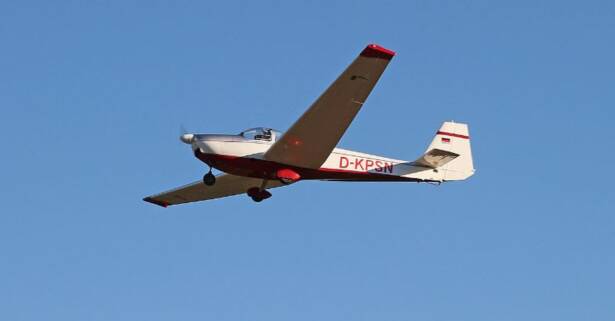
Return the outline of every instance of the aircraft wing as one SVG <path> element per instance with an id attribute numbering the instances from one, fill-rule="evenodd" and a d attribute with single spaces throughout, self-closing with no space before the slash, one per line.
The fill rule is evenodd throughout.
<path id="1" fill-rule="evenodd" d="M 350 65 L 291 127 L 280 139 L 276 141 L 264 155 L 264 159 L 299 167 L 317 169 L 322 165 L 335 147 L 365 101 L 395 53 L 377 45 L 368 45 Z"/>
<path id="2" fill-rule="evenodd" d="M 206 186 L 201 180 L 181 187 L 158 194 L 146 197 L 142 200 L 161 206 L 166 207 L 172 205 L 215 199 L 245 193 L 252 187 L 260 187 L 263 180 L 261 179 L 225 174 L 216 177 L 216 183 L 212 186 Z M 266 185 L 266 189 L 278 187 L 284 185 L 276 180 L 269 180 Z"/>

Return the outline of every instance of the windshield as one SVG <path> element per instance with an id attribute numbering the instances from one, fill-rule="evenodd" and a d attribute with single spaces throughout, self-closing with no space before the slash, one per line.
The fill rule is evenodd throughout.
<path id="1" fill-rule="evenodd" d="M 247 139 L 254 140 L 267 141 L 271 141 L 275 140 L 275 138 L 280 136 L 280 133 L 278 131 L 268 128 L 259 127 L 257 128 L 248 129 L 238 134 Z"/>

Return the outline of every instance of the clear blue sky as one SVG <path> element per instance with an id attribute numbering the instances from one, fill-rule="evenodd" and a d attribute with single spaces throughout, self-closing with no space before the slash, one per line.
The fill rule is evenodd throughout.
<path id="1" fill-rule="evenodd" d="M 300 5 L 286 1 L 233 2 L 127 1 L 1 1 L 0 6 L 0 121 L 2 208 L 0 218 L 0 320 L 106 320 L 615 320 L 615 241 L 613 121 L 615 117 L 615 6 L 612 1 L 484 1 L 323 1 Z M 444 185 L 305 182 L 274 191 L 271 199 L 257 205 L 245 196 L 163 209 L 141 201 L 143 196 L 198 179 L 206 169 L 178 139 L 180 123 L 196 132 L 235 133 L 249 127 L 268 126 L 285 130 L 368 43 L 376 42 L 398 53 L 341 143 L 343 147 L 412 160 L 422 152 L 443 120 L 469 122 L 477 172 L 469 181 Z"/>

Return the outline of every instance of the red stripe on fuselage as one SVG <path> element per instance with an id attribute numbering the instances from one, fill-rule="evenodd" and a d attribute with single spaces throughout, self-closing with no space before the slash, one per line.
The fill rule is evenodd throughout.
<path id="1" fill-rule="evenodd" d="M 260 159 L 214 154 L 205 154 L 196 152 L 195 156 L 202 161 L 217 169 L 230 174 L 235 175 L 266 179 L 277 179 L 276 174 L 279 169 L 290 169 L 298 173 L 301 177 L 301 179 L 340 180 L 367 181 L 419 181 L 416 179 L 399 176 L 382 174 L 370 172 L 328 168 L 310 169 L 286 165 L 270 161 Z"/>

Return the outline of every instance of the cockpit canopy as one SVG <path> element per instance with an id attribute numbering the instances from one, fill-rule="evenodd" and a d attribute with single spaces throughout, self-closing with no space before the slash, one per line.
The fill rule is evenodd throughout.
<path id="1" fill-rule="evenodd" d="M 248 129 L 240 133 L 239 135 L 245 138 L 250 140 L 265 141 L 269 141 L 273 142 L 274 141 L 281 136 L 281 132 L 270 128 L 260 127 Z"/>

